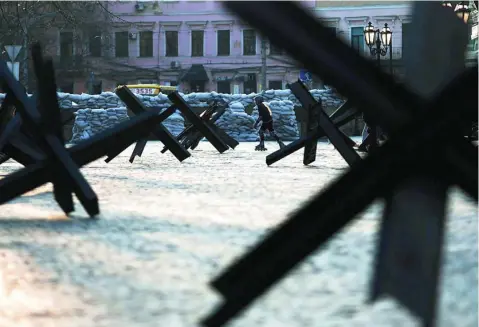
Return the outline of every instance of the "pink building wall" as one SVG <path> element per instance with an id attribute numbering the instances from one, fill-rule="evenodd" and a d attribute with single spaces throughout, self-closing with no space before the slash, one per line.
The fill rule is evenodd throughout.
<path id="1" fill-rule="evenodd" d="M 144 30 L 153 32 L 153 56 L 149 58 L 139 58 L 139 37 L 135 40 L 129 40 L 129 58 L 116 58 L 118 62 L 144 68 L 160 68 L 159 81 L 163 84 L 176 81 L 194 64 L 201 64 L 205 67 L 209 80 L 205 85 L 205 91 L 216 91 L 217 79 L 225 78 L 231 81 L 230 92 L 244 93 L 244 84 L 241 78 L 247 78 L 248 74 L 256 74 L 257 90 L 261 89 L 261 41 L 258 34 L 256 41 L 256 56 L 243 56 L 243 30 L 250 28 L 232 14 L 226 12 L 220 1 L 149 1 L 145 2 L 127 1 L 109 2 L 109 10 L 125 20 L 117 23 L 113 31 L 139 32 Z M 401 5 L 365 6 L 349 8 L 315 8 L 315 1 L 303 1 L 302 4 L 310 9 L 328 25 L 337 28 L 338 35 L 349 43 L 351 27 L 364 26 L 370 21 L 377 26 L 388 22 L 393 31 L 394 58 L 400 57 L 401 41 L 401 25 L 409 20 L 409 6 Z M 274 56 L 280 60 L 267 58 L 267 81 L 281 81 L 282 85 L 297 80 L 299 73 L 299 69 L 289 64 L 287 56 Z M 178 30 L 179 57 L 165 57 L 165 34 L 167 30 Z M 204 57 L 191 57 L 191 30 L 204 30 Z M 230 29 L 230 56 L 217 56 L 217 32 L 221 29 Z M 180 90 L 189 91 L 189 83 L 180 83 Z M 173 61 L 179 62 L 180 69 L 171 67 Z M 138 4 L 143 4 L 144 9 L 139 11 L 134 8 Z M 114 32 L 110 35 L 114 45 Z M 365 48 L 365 55 L 369 51 Z"/>

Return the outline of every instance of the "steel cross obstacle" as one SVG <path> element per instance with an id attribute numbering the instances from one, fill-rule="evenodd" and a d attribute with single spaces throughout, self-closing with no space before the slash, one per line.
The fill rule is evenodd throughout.
<path id="1" fill-rule="evenodd" d="M 361 159 L 352 146 L 352 140 L 339 130 L 339 129 L 327 115 L 323 110 L 321 100 L 317 102 L 304 84 L 300 81 L 288 85 L 292 92 L 298 99 L 304 108 L 308 108 L 308 112 L 307 133 L 306 137 L 311 139 L 305 143 L 305 147 L 303 160 L 303 164 L 307 165 L 315 161 L 316 157 L 317 143 L 318 139 L 314 137 L 320 130 L 329 138 L 331 142 L 348 164 L 352 166 Z"/>
<path id="2" fill-rule="evenodd" d="M 310 134 L 288 144 L 283 148 L 276 151 L 270 154 L 266 157 L 266 164 L 269 166 L 297 151 L 305 147 L 305 145 L 311 142 L 315 142 L 322 137 L 326 136 L 322 129 L 316 129 L 314 133 Z M 356 118 L 359 114 L 355 107 L 352 107 L 352 101 L 348 100 L 335 111 L 329 117 L 337 128 L 343 126 Z M 308 152 L 306 148 L 303 157 L 303 164 L 307 165 L 315 161 L 315 157 L 311 157 L 307 155 Z M 308 125 L 309 123 L 309 112 L 308 114 Z M 350 143 L 351 147 L 355 144 Z"/>
<path id="3" fill-rule="evenodd" d="M 22 120 L 20 115 L 14 115 L 16 110 L 11 101 L 12 97 L 11 94 L 7 94 L 0 109 L 0 150 L 2 154 L 0 160 L 0 164 L 1 164 L 10 159 L 12 159 L 25 166 L 39 160 L 43 159 L 44 157 L 34 138 L 22 124 Z M 34 103 L 37 98 L 35 94 L 31 98 Z M 68 120 L 62 122 L 62 127 L 66 124 Z"/>
<path id="4" fill-rule="evenodd" d="M 203 321 L 205 327 L 221 326 L 242 310 L 281 278 L 307 256 L 322 245 L 377 198 L 388 197 L 400 183 L 410 176 L 431 176 L 450 185 L 457 184 L 477 201 L 478 196 L 477 150 L 461 136 L 460 122 L 475 115 L 477 108 L 477 93 L 477 67 L 469 69 L 451 82 L 444 90 L 430 100 L 424 99 L 395 82 L 393 78 L 382 72 L 335 37 L 310 15 L 292 2 L 266 2 L 260 1 L 253 4 L 249 2 L 224 2 L 226 6 L 264 34 L 274 44 L 282 47 L 295 59 L 303 63 L 305 68 L 321 77 L 327 83 L 334 86 L 370 118 L 372 123 L 380 125 L 389 135 L 389 141 L 359 162 L 336 181 L 312 199 L 246 255 L 236 262 L 219 277 L 212 282 L 212 286 L 224 296 L 225 302 L 217 311 Z M 415 260 L 406 260 L 401 256 L 390 259 L 401 269 L 389 289 L 381 289 L 382 293 L 389 293 L 422 319 L 425 326 L 433 326 L 431 303 L 435 304 L 434 292 L 437 286 L 438 264 L 437 253 L 441 243 L 429 244 L 425 242 L 424 246 L 431 250 L 434 267 L 425 273 L 418 264 L 417 258 L 425 253 L 412 253 Z M 426 294 L 427 306 L 421 307 L 397 291 L 397 282 L 407 274 L 407 278 L 430 278 L 434 281 L 422 289 Z M 436 219 L 431 212 L 422 219 L 430 221 Z M 441 222 L 436 222 L 436 230 L 440 230 Z M 420 281 L 414 286 L 422 287 Z M 453 113 L 451 107 L 458 108 Z M 405 226 L 410 229 L 416 226 Z"/>
<path id="5" fill-rule="evenodd" d="M 219 120 L 226 111 L 226 106 L 219 107 L 215 104 L 210 106 L 199 115 L 199 118 L 217 134 L 224 143 L 233 149 L 240 143 L 230 136 L 215 124 L 216 121 Z M 176 136 L 176 139 L 187 149 L 194 150 L 197 146 L 203 137 L 203 136 L 192 123 Z M 169 149 L 165 146 L 161 151 L 161 153 L 165 153 Z"/>
<path id="6" fill-rule="evenodd" d="M 222 153 L 228 150 L 229 146 L 225 142 L 216 132 L 220 129 L 213 125 L 208 124 L 195 114 L 193 111 L 180 95 L 177 91 L 176 91 L 168 95 L 168 97 L 173 103 L 181 112 L 186 119 L 190 122 L 199 133 L 203 136 L 215 147 L 218 152 Z"/>
<path id="7" fill-rule="evenodd" d="M 63 137 L 59 134 L 60 111 L 57 98 L 53 65 L 51 59 L 43 60 L 40 47 L 37 43 L 33 48 L 32 53 L 35 71 L 39 90 L 38 95 L 38 104 L 28 97 L 24 88 L 15 78 L 4 61 L 0 59 L 0 82 L 11 104 L 15 106 L 22 119 L 22 125 L 35 137 L 35 141 L 41 151 L 35 159 L 35 163 L 30 163 L 24 168 L 14 172 L 0 180 L 0 204 L 5 203 L 31 190 L 49 182 L 53 182 L 55 199 L 67 215 L 73 211 L 72 191 L 76 194 L 89 216 L 95 216 L 99 213 L 98 198 L 79 170 L 81 166 L 91 162 L 105 155 L 111 147 L 115 147 L 119 144 L 130 144 L 145 135 L 145 129 L 162 121 L 175 111 L 170 110 L 160 114 L 157 110 L 146 113 L 135 119 L 117 125 L 116 127 L 103 132 L 86 141 L 67 149 L 64 146 Z M 4 138 L 5 130 L 0 132 L 0 139 L 4 139 L 6 147 L 19 136 L 17 132 L 10 130 Z M 21 118 L 17 114 L 13 120 Z M 26 145 L 30 144 L 25 140 Z"/>
<path id="8" fill-rule="evenodd" d="M 159 124 L 150 131 L 153 136 L 164 144 L 180 162 L 181 162 L 191 156 L 191 155 L 162 124 Z M 140 115 L 148 111 L 148 110 L 136 96 L 125 86 L 119 86 L 115 92 L 117 95 L 133 113 L 135 115 Z M 133 163 L 135 156 L 141 156 L 147 141 L 147 137 L 138 141 L 136 144 L 129 161 Z M 131 145 L 126 143 L 125 146 L 113 149 L 109 152 L 105 162 L 109 162 Z M 172 106 L 167 109 L 176 110 L 175 106 Z M 156 110 L 159 108 L 152 108 Z"/>
<path id="9" fill-rule="evenodd" d="M 12 102 L 13 95 L 7 93 L 3 102 L 0 114 L 0 149 L 5 155 L 5 161 L 11 158 L 16 161 L 25 166 L 35 162 L 35 161 L 44 159 L 44 155 L 35 140 L 22 123 L 21 115 L 14 115 L 15 109 Z M 36 104 L 36 97 L 32 95 L 31 100 Z"/>

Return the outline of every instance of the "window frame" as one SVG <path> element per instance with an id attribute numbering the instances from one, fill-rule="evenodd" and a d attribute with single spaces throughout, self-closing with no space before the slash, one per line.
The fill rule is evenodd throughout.
<path id="1" fill-rule="evenodd" d="M 257 55 L 257 34 L 255 30 L 253 29 L 244 29 L 242 35 L 243 47 L 242 52 L 243 50 L 243 56 L 253 56 Z M 253 41 L 253 44 L 247 46 L 247 36 L 246 33 L 251 33 L 252 31 L 251 39 L 249 40 Z M 252 50 L 251 52 L 248 50 Z"/>
<path id="2" fill-rule="evenodd" d="M 220 29 L 222 30 L 217 30 L 217 56 L 230 56 L 231 54 L 231 30 L 229 29 Z M 225 33 L 223 32 L 227 32 L 228 38 L 227 46 L 225 44 L 224 47 L 225 48 L 227 47 L 227 53 L 220 53 L 221 48 L 220 44 L 220 33 Z"/>
<path id="3" fill-rule="evenodd" d="M 205 31 L 203 30 L 192 30 L 191 33 L 191 45 L 190 43 L 191 49 L 191 57 L 204 57 L 205 49 L 204 50 Z M 201 44 L 201 55 L 198 51 L 198 53 L 195 53 L 196 48 L 195 43 L 195 35 L 199 35 L 200 32 L 201 34 L 201 42 L 198 42 L 198 45 Z"/>
<path id="4" fill-rule="evenodd" d="M 138 40 L 139 38 L 138 44 L 139 50 L 138 57 L 143 58 L 150 58 L 154 56 L 153 35 L 153 31 L 148 31 L 144 30 L 146 31 L 139 31 L 138 36 Z M 146 44 L 142 45 L 142 41 L 151 41 L 150 45 Z M 142 39 L 144 38 L 142 37 L 146 35 L 151 35 L 151 40 L 150 38 L 146 39 Z"/>
<path id="5" fill-rule="evenodd" d="M 128 58 L 129 56 L 129 32 L 127 31 L 115 31 L 115 58 Z M 126 39 L 125 46 L 124 44 L 125 49 L 121 48 L 123 47 L 118 47 L 119 38 L 117 36 L 121 34 L 127 35 L 126 36 L 125 41 Z M 124 56 L 123 53 L 119 53 L 121 49 L 122 52 L 125 51 Z"/>
<path id="6" fill-rule="evenodd" d="M 179 34 L 177 30 L 168 30 L 166 31 L 165 32 L 165 57 L 178 57 L 179 55 Z M 174 40 L 176 51 L 176 52 L 169 50 L 171 51 L 168 51 L 170 47 L 169 48 L 169 44 L 168 39 L 169 41 L 168 35 L 173 35 L 171 34 L 175 34 L 176 36 Z"/>
<path id="7" fill-rule="evenodd" d="M 268 83 L 268 90 L 282 90 L 283 88 L 283 82 L 280 80 L 269 80 Z M 281 86 L 280 87 L 279 89 L 273 88 L 271 87 L 271 83 L 277 83 Z"/>
<path id="8" fill-rule="evenodd" d="M 365 50 L 365 46 L 366 46 L 364 38 L 364 27 L 356 26 L 352 27 L 351 27 L 350 31 L 351 35 L 351 40 L 350 45 L 352 49 L 361 54 L 363 54 Z M 355 42 L 359 39 L 360 41 L 357 48 L 355 46 Z M 359 34 L 354 33 L 354 31 L 358 31 L 361 30 L 362 32 L 363 33 Z"/>

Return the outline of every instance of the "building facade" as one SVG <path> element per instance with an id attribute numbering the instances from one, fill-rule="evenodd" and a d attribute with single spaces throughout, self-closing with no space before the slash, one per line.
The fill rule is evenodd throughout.
<path id="1" fill-rule="evenodd" d="M 230 13 L 226 12 L 220 1 L 116 1 L 108 3 L 108 8 L 117 18 L 110 28 L 91 40 L 92 44 L 100 42 L 95 53 L 86 58 L 91 67 L 88 77 L 101 85 L 102 90 L 110 90 L 120 83 L 159 83 L 165 85 L 178 85 L 182 92 L 213 91 L 224 93 L 249 93 L 267 89 L 283 89 L 286 84 L 298 80 L 300 69 L 282 50 L 266 42 L 266 56 L 262 56 L 262 41 L 259 33 Z M 392 59 L 395 69 L 405 50 L 402 40 L 410 32 L 410 5 L 406 1 L 370 2 L 334 1 L 330 3 L 322 1 L 302 3 L 348 44 L 366 57 L 372 58 L 364 40 L 364 27 L 371 21 L 376 28 L 382 28 L 386 22 L 392 31 Z M 76 80 L 73 93 L 85 92 L 86 81 Z M 266 86 L 262 85 L 262 60 L 266 60 Z M 68 48 L 59 36 L 57 53 L 61 56 L 61 49 Z M 389 65 L 391 59 L 388 55 L 382 58 L 385 67 Z M 315 77 L 312 87 L 321 87 L 321 81 Z"/>

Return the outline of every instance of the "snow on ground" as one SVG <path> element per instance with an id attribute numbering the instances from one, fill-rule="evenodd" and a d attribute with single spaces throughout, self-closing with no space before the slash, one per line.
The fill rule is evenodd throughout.
<path id="1" fill-rule="evenodd" d="M 180 164 L 169 154 L 161 155 L 161 143 L 149 142 L 142 157 L 137 159 L 133 165 L 128 162 L 132 147 L 108 165 L 100 159 L 81 170 L 100 198 L 101 215 L 99 220 L 89 220 L 78 203 L 74 221 L 66 219 L 53 200 L 50 185 L 42 187 L 0 208 L 0 326 L 54 326 L 59 327 L 94 326 L 150 326 L 173 327 L 194 326 L 222 300 L 208 286 L 208 282 L 307 199 L 343 172 L 347 166 L 330 144 L 320 143 L 318 160 L 309 167 L 302 166 L 302 152 L 298 152 L 271 167 L 265 167 L 265 152 L 254 152 L 254 143 L 241 143 L 236 149 L 220 155 L 206 142 L 202 142 L 189 159 Z M 366 303 L 378 218 L 382 204 L 377 202 L 324 248 L 309 259 L 230 325 L 233 326 L 297 327 L 318 326 L 325 327 L 346 326 L 418 326 L 417 321 L 391 301 L 385 300 L 369 307 Z M 439 313 L 439 327 L 475 327 L 478 323 L 477 306 L 477 206 L 460 192 L 454 190 L 450 206 Z M 20 167 L 16 163 L 8 162 L 0 167 L 0 174 L 4 175 Z M 274 142 L 266 145 L 271 150 L 278 148 Z"/>

